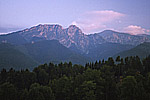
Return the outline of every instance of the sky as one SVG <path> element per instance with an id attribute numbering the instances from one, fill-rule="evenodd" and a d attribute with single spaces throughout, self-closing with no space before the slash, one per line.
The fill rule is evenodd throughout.
<path id="1" fill-rule="evenodd" d="M 112 30 L 116 31 L 129 33 L 134 35 L 141 34 L 150 34 L 150 0 L 0 0 L 0 33 L 3 34 L 14 31 L 20 30 L 34 26 L 40 24 L 59 24 L 63 26 L 65 28 L 69 26 L 70 25 L 76 25 L 86 34 L 98 33 L 104 30 Z"/>

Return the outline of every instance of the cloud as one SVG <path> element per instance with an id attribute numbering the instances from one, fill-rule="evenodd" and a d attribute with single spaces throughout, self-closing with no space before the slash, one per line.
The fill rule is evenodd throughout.
<path id="1" fill-rule="evenodd" d="M 124 28 L 124 32 L 125 32 L 129 33 L 133 35 L 144 34 L 148 34 L 150 31 L 150 30 L 142 28 L 141 26 L 131 25 L 128 26 Z"/>
<path id="2" fill-rule="evenodd" d="M 117 12 L 109 10 L 105 10 L 103 11 L 92 11 L 84 13 L 82 16 L 75 21 L 72 22 L 73 25 L 76 25 L 80 27 L 83 31 L 83 32 L 87 33 L 91 33 L 99 31 L 103 29 L 103 30 L 107 28 L 108 28 L 107 25 L 108 24 L 109 24 L 117 20 L 118 20 L 119 24 L 121 21 L 119 21 L 120 18 L 126 15 L 123 14 L 118 12 Z"/>
<path id="3" fill-rule="evenodd" d="M 9 33 L 0 33 L 0 35 L 4 35 Z"/>

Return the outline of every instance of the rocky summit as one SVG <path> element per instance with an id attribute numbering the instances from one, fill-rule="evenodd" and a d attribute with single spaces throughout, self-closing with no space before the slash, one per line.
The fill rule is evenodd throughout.
<path id="1" fill-rule="evenodd" d="M 144 42 L 150 41 L 150 36 L 148 35 L 131 35 L 127 33 L 121 33 L 109 30 L 106 30 L 102 32 L 88 35 L 84 34 L 80 28 L 74 25 L 70 25 L 68 28 L 64 28 L 60 25 L 54 24 L 56 25 L 43 24 L 45 25 L 39 24 L 39 25 L 20 31 L 16 32 L 10 34 L 9 37 L 13 34 L 13 35 L 18 34 L 24 38 L 27 42 L 34 42 L 44 40 L 57 40 L 62 44 L 68 48 L 70 48 L 75 51 L 82 53 L 88 54 L 90 48 L 97 47 L 97 45 L 99 45 L 105 43 L 115 43 L 124 44 L 135 45 L 135 46 Z M 1 36 L 0 39 L 1 41 L 5 41 L 3 39 L 1 40 Z"/>
<path id="2" fill-rule="evenodd" d="M 54 39 L 59 41 L 62 44 L 68 48 L 73 47 L 75 47 L 82 52 L 88 52 L 88 50 L 87 50 L 91 44 L 92 45 L 93 45 L 98 42 L 100 43 L 104 42 L 104 40 L 101 36 L 91 35 L 90 36 L 86 35 L 82 32 L 80 28 L 74 25 L 71 25 L 67 28 L 63 29 L 61 25 L 50 25 L 46 24 L 42 25 L 40 23 L 40 25 L 32 27 L 28 29 L 22 30 L 24 31 L 19 31 L 18 34 L 19 34 L 25 38 L 28 42 L 33 42 L 45 39 L 48 40 L 54 40 Z M 93 42 L 94 41 L 96 42 Z"/>

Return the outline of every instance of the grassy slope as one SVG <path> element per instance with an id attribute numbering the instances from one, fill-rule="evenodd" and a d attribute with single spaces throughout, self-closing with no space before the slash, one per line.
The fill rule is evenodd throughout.
<path id="1" fill-rule="evenodd" d="M 24 68 L 32 69 L 37 65 L 39 64 L 34 60 L 28 56 L 16 49 L 15 50 L 15 46 L 12 45 L 7 43 L 1 43 L 0 46 L 0 69 L 4 68 L 8 69 L 12 67 L 16 69 L 26 69 Z"/>
<path id="2" fill-rule="evenodd" d="M 26 44 L 21 47 L 18 48 L 22 48 L 21 50 L 25 53 L 31 56 L 32 58 L 41 63 L 47 63 L 52 62 L 56 63 L 65 62 L 65 61 L 67 62 L 71 61 L 75 64 L 84 64 L 89 60 L 79 54 L 76 53 L 67 48 L 58 42 L 59 41 L 53 40 L 47 40 L 45 41 L 41 41 L 31 44 L 33 43 L 30 43 Z"/>
<path id="3" fill-rule="evenodd" d="M 139 45 L 129 50 L 121 52 L 115 55 L 114 57 L 120 56 L 124 58 L 124 57 L 131 56 L 140 56 L 138 57 L 143 58 L 149 55 L 150 55 L 150 43 L 149 42 L 145 42 L 145 43 Z"/>

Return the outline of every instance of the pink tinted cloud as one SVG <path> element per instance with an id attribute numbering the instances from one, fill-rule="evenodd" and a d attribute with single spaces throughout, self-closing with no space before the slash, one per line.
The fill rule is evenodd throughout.
<path id="1" fill-rule="evenodd" d="M 106 10 L 102 11 L 92 11 L 84 13 L 79 19 L 71 23 L 78 26 L 83 30 L 83 32 L 87 33 L 91 33 L 96 32 L 100 30 L 105 29 L 107 28 L 106 24 L 107 24 L 120 19 L 121 17 L 125 16 L 124 14 L 117 12 L 109 10 Z"/>
<path id="2" fill-rule="evenodd" d="M 150 33 L 150 30 L 147 30 L 148 33 Z"/>
<path id="3" fill-rule="evenodd" d="M 4 35 L 9 33 L 0 33 L 0 35 Z"/>
<path id="4" fill-rule="evenodd" d="M 150 30 L 142 28 L 141 26 L 131 25 L 128 26 L 124 28 L 124 32 L 125 32 L 129 33 L 133 35 L 144 34 L 148 34 L 150 31 Z"/>

